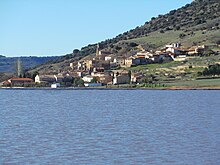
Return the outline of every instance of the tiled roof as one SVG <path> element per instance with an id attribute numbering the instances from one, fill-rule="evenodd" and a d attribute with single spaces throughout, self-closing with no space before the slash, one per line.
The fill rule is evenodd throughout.
<path id="1" fill-rule="evenodd" d="M 12 78 L 9 80 L 20 81 L 34 81 L 32 79 L 28 78 Z"/>

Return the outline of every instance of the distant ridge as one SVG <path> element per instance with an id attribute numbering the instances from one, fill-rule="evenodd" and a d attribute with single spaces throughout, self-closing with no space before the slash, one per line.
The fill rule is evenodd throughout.
<path id="1" fill-rule="evenodd" d="M 56 60 L 60 58 L 61 57 L 56 56 L 48 57 L 6 57 L 2 55 L 0 55 L 0 72 L 4 72 L 13 73 L 15 72 L 15 64 L 18 58 L 20 58 L 21 61 L 23 65 L 24 69 L 25 71 L 25 69 L 29 69 L 37 66 L 38 65 L 44 64 L 49 61 L 54 60 Z"/>

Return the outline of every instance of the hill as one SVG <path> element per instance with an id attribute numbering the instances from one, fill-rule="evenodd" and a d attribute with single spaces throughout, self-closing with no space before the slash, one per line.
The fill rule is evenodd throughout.
<path id="1" fill-rule="evenodd" d="M 176 10 L 173 10 L 168 13 L 164 15 L 160 15 L 152 18 L 143 25 L 119 35 L 112 39 L 108 39 L 99 43 L 100 47 L 103 49 L 107 49 L 112 52 L 117 56 L 124 54 L 128 55 L 133 53 L 139 50 L 141 48 L 139 46 L 147 50 L 154 50 L 159 48 L 169 43 L 174 42 L 180 42 L 188 46 L 204 44 L 215 45 L 220 43 L 220 4 L 219 0 L 195 0 L 190 4 L 188 4 Z M 43 73 L 48 72 L 57 72 L 62 69 L 68 69 L 69 63 L 72 62 L 77 61 L 85 57 L 93 55 L 95 53 L 97 44 L 92 44 L 84 47 L 80 50 L 74 50 L 73 53 L 68 54 L 51 63 L 46 64 L 36 68 L 30 72 L 38 71 Z"/>
<path id="2" fill-rule="evenodd" d="M 6 57 L 1 55 L 0 58 L 0 72 L 14 73 L 15 71 L 15 64 L 18 59 L 19 58 L 21 60 L 24 70 L 32 68 L 37 66 L 43 64 L 47 63 L 48 61 L 55 60 L 59 59 L 60 57 L 55 56 L 53 57 Z"/>

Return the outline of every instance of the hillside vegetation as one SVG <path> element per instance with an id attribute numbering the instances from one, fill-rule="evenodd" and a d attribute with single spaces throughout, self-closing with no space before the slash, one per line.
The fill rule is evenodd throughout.
<path id="1" fill-rule="evenodd" d="M 164 46 L 166 44 L 173 42 L 180 42 L 187 46 L 206 44 L 211 45 L 217 50 L 219 50 L 218 44 L 220 44 L 220 4 L 219 0 L 195 0 L 190 4 L 188 4 L 181 8 L 176 10 L 173 10 L 166 14 L 154 17 L 143 25 L 119 35 L 112 39 L 108 39 L 99 43 L 100 47 L 104 49 L 107 49 L 112 52 L 117 56 L 124 54 L 128 55 L 140 50 L 138 45 L 147 50 L 154 50 Z M 92 44 L 84 47 L 80 50 L 75 49 L 73 52 L 62 57 L 57 60 L 38 67 L 30 71 L 32 72 L 36 71 L 44 73 L 47 72 L 57 72 L 62 69 L 67 69 L 70 62 L 78 61 L 83 58 L 94 54 L 96 50 L 96 44 Z"/>

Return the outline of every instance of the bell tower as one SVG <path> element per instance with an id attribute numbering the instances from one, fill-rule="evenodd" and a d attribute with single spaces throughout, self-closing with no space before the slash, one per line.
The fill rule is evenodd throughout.
<path id="1" fill-rule="evenodd" d="M 97 44 L 96 53 L 97 58 L 99 55 L 99 51 L 100 47 L 99 44 Z"/>

